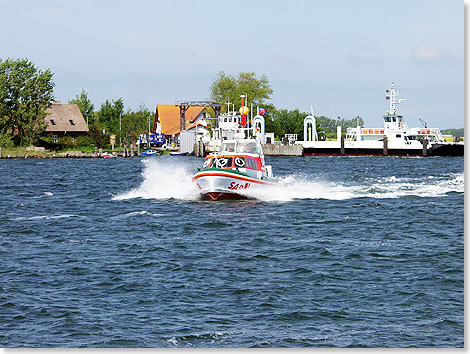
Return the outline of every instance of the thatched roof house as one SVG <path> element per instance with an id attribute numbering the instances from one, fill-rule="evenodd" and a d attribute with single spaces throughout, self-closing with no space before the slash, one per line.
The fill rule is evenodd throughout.
<path id="1" fill-rule="evenodd" d="M 45 119 L 48 125 L 45 131 L 45 134 L 51 134 L 59 136 L 75 136 L 87 134 L 89 130 L 85 120 L 77 104 L 61 104 L 60 101 L 56 101 L 46 111 L 48 114 Z"/>

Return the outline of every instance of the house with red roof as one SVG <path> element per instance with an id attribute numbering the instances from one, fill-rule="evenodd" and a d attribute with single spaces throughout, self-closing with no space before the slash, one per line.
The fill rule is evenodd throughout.
<path id="1" fill-rule="evenodd" d="M 172 142 L 179 143 L 180 133 L 180 107 L 177 105 L 166 105 L 158 104 L 156 109 L 153 128 L 153 132 L 166 134 L 165 135 L 167 142 Z M 207 112 L 208 107 L 200 106 L 192 106 L 187 108 L 185 115 L 186 121 L 185 130 L 195 132 L 199 135 L 205 136 L 208 131 L 206 128 L 208 124 L 208 120 L 209 116 Z"/>

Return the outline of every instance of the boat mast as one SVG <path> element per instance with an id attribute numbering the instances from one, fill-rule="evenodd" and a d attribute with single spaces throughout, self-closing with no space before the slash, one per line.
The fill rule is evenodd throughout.
<path id="1" fill-rule="evenodd" d="M 395 105 L 401 103 L 399 102 L 403 101 L 407 99 L 401 99 L 397 98 L 399 92 L 394 90 L 394 82 L 391 83 L 391 88 L 390 90 L 386 90 L 386 99 L 390 101 L 389 105 L 390 103 L 389 109 L 386 114 L 392 115 L 396 114 L 396 107 Z"/>

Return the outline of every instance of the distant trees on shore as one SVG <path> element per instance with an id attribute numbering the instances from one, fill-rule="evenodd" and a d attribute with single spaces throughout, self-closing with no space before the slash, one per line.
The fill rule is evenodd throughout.
<path id="1" fill-rule="evenodd" d="M 464 137 L 464 128 L 459 128 L 461 129 L 447 129 L 441 130 L 441 133 L 445 135 L 451 135 L 454 137 Z"/>

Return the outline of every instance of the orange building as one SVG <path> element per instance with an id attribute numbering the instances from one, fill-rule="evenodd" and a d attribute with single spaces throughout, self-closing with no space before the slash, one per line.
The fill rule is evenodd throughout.
<path id="1" fill-rule="evenodd" d="M 154 119 L 153 132 L 158 132 L 159 129 L 167 137 L 167 141 L 171 136 L 173 141 L 178 141 L 178 137 L 180 133 L 180 106 L 172 104 L 166 105 L 159 104 L 156 108 L 155 118 Z M 185 115 L 186 120 L 185 129 L 191 129 L 197 125 L 197 121 L 205 116 L 205 110 L 209 107 L 201 106 L 192 106 L 187 108 Z"/>

